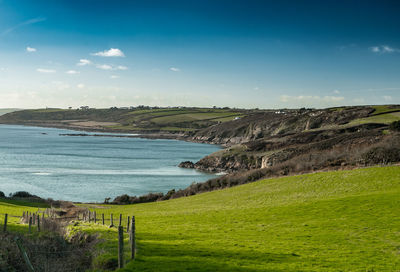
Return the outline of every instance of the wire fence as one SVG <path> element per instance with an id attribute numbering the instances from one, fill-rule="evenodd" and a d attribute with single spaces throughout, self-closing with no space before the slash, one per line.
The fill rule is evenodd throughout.
<path id="1" fill-rule="evenodd" d="M 4 213 L 0 213 L 0 224 L 2 224 L 2 229 L 3 233 L 7 233 L 8 220 L 11 218 L 18 218 L 21 223 L 28 225 L 28 233 L 48 231 L 58 232 L 72 221 L 80 221 L 92 224 L 108 225 L 110 227 L 117 227 L 118 231 L 118 268 L 123 268 L 125 263 L 124 256 L 124 232 L 126 231 L 129 235 L 129 245 L 130 259 L 134 261 L 136 253 L 136 241 L 135 237 L 136 229 L 134 216 L 123 217 L 121 213 L 118 218 L 114 218 L 113 214 L 108 215 L 108 219 L 103 213 L 99 219 L 97 213 L 87 210 L 79 212 L 72 216 L 67 216 L 53 209 L 45 209 L 47 210 L 34 212 L 26 211 L 19 215 Z M 51 263 L 54 258 L 60 258 L 68 254 L 72 255 L 79 254 L 77 255 L 87 254 L 87 249 L 75 248 L 71 250 L 34 250 L 35 258 L 44 258 L 44 263 Z M 16 240 L 19 250 L 28 270 L 26 271 L 36 271 L 30 261 L 29 256 L 22 243 Z M 81 271 L 74 268 L 70 269 L 64 266 L 62 270 L 49 270 L 42 267 L 37 271 Z M 0 255 L 0 266 L 2 262 L 1 255 Z M 126 226 L 124 229 L 123 224 Z"/>

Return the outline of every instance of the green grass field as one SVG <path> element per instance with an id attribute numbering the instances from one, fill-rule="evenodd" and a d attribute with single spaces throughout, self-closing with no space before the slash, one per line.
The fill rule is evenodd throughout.
<path id="1" fill-rule="evenodd" d="M 138 257 L 136 261 L 128 264 L 125 271 L 399 271 L 400 264 L 400 167 L 391 167 L 362 169 L 350 171 L 322 173 L 266 180 L 224 190 L 163 202 L 124 206 L 108 206 L 104 209 L 97 209 L 98 213 L 136 215 L 138 240 Z"/>
<path id="2" fill-rule="evenodd" d="M 252 110 L 246 110 L 223 108 L 176 108 L 152 108 L 120 109 L 114 108 L 110 109 L 90 109 L 86 110 L 66 109 L 56 109 L 50 108 L 46 109 L 26 110 L 17 112 L 4 117 L 7 122 L 16 123 L 27 122 L 40 124 L 49 122 L 53 124 L 58 122 L 64 126 L 69 124 L 75 127 L 77 121 L 111 122 L 114 124 L 93 124 L 96 128 L 101 127 L 118 131 L 130 131 L 134 132 L 141 131 L 150 131 L 155 132 L 159 131 L 168 132 L 182 132 L 193 131 L 219 123 L 233 120 L 237 116 L 245 116 L 253 112 Z M 0 115 L 2 114 L 0 109 Z"/>
<path id="3" fill-rule="evenodd" d="M 310 174 L 297 176 L 269 179 L 231 188 L 168 201 L 135 205 L 119 206 L 110 205 L 96 206 L 97 214 L 135 215 L 136 221 L 138 251 L 136 260 L 127 264 L 124 271 L 304 271 L 400 271 L 400 166 L 390 166 Z M 102 254 L 95 261 L 99 264 L 108 258 L 115 258 L 117 252 L 116 229 L 93 224 L 81 223 L 77 226 L 71 227 L 71 231 L 85 231 L 99 234 L 103 241 L 98 247 L 102 250 Z M 0 201 L 0 210 L 11 207 Z M 12 207 L 18 214 L 27 208 Z M 128 248 L 126 235 L 126 249 Z"/>
<path id="4" fill-rule="evenodd" d="M 378 123 L 389 124 L 392 122 L 400 120 L 400 112 L 394 112 L 390 113 L 385 113 L 378 115 L 374 115 L 364 118 L 356 119 L 350 122 L 349 124 L 352 125 L 357 125 L 369 123 Z"/>

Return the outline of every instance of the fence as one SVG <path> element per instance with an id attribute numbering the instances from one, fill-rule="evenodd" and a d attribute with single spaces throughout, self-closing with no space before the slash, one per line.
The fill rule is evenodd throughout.
<path id="1" fill-rule="evenodd" d="M 134 260 L 136 253 L 136 227 L 135 216 L 126 216 L 126 227 L 124 230 L 123 221 L 123 215 L 119 214 L 118 226 L 114 226 L 114 215 L 110 213 L 109 218 L 105 218 L 104 212 L 99 219 L 96 213 L 88 210 L 77 214 L 76 216 L 60 216 L 60 212 L 53 209 L 46 209 L 45 211 L 36 213 L 34 212 L 24 211 L 22 216 L 11 215 L 6 213 L 0 213 L 0 215 L 4 215 L 4 219 L 2 229 L 3 232 L 7 232 L 7 226 L 9 218 L 19 218 L 22 223 L 28 224 L 28 233 L 32 233 L 35 228 L 37 232 L 46 231 L 54 231 L 54 225 L 58 226 L 58 224 L 51 224 L 60 220 L 67 221 L 74 220 L 97 224 L 106 225 L 106 222 L 110 222 L 109 227 L 117 227 L 118 231 L 118 268 L 123 268 L 125 263 L 124 260 L 124 232 L 126 231 L 129 235 L 130 260 Z M 35 271 L 32 266 L 26 253 L 24 250 L 23 246 L 19 240 L 15 240 L 21 252 L 21 254 L 30 272 L 31 271 Z"/>

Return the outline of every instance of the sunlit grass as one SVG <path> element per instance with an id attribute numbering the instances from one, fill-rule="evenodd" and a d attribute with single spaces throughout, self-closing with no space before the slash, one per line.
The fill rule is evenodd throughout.
<path id="1" fill-rule="evenodd" d="M 118 224 L 118 214 L 123 214 L 123 226 L 126 226 L 126 217 L 135 215 L 136 221 L 138 251 L 136 261 L 127 263 L 125 271 L 388 271 L 397 271 L 400 267 L 399 249 L 400 245 L 400 166 L 366 168 L 349 171 L 337 171 L 263 180 L 249 184 L 183 198 L 160 202 L 125 206 L 105 205 L 83 205 L 96 210 L 99 218 L 103 212 L 108 220 L 110 213 L 114 213 L 114 224 Z M 101 242 L 97 245 L 95 262 L 97 266 L 117 258 L 117 228 L 109 228 L 108 225 L 81 223 L 69 227 L 70 235 L 78 231 L 86 232 L 98 235 Z M 19 214 L 26 210 L 37 211 L 37 207 L 22 206 L 2 201 L 0 207 L 2 213 Z M 19 225 L 15 220 L 9 223 L 11 231 L 26 231 L 26 227 Z M 125 234 L 125 256 L 128 261 L 129 255 L 128 234 Z"/>

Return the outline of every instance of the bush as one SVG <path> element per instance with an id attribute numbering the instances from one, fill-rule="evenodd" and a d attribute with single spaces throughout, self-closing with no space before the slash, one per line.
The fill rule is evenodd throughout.
<path id="1" fill-rule="evenodd" d="M 362 155 L 362 157 L 364 160 L 366 164 L 385 164 L 400 161 L 400 149 L 398 148 L 386 147 L 375 147 L 370 150 Z"/>
<path id="2" fill-rule="evenodd" d="M 396 121 L 392 122 L 389 126 L 389 129 L 395 131 L 400 131 L 400 121 Z"/>
<path id="3" fill-rule="evenodd" d="M 24 191 L 19 191 L 14 193 L 13 193 L 11 197 L 24 198 L 40 198 L 37 196 L 33 195 L 28 192 Z"/>
<path id="4" fill-rule="evenodd" d="M 0 192 L 0 198 L 5 198 L 5 194 L 1 191 Z"/>

